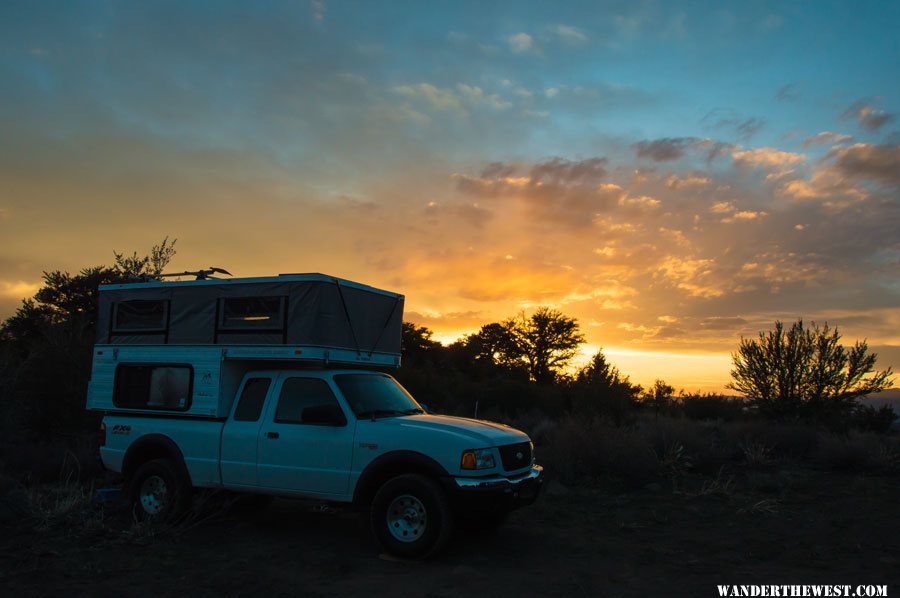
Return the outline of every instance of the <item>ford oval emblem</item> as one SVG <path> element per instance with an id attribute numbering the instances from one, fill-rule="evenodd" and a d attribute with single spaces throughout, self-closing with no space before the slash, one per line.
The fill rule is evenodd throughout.
<path id="1" fill-rule="evenodd" d="M 517 452 L 516 455 L 517 459 L 522 459 L 524 456 L 522 452 Z"/>

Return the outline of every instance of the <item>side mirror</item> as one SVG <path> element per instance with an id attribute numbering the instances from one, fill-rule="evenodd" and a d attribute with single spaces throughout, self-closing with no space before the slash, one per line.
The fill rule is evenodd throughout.
<path id="1" fill-rule="evenodd" d="M 305 424 L 311 424 L 331 426 L 342 426 L 346 425 L 346 418 L 338 405 L 318 405 L 304 408 L 301 417 L 301 422 Z"/>
<path id="2" fill-rule="evenodd" d="M 430 409 L 429 409 L 428 405 L 427 405 L 423 403 L 419 403 L 419 405 L 423 410 L 426 414 L 430 413 Z"/>

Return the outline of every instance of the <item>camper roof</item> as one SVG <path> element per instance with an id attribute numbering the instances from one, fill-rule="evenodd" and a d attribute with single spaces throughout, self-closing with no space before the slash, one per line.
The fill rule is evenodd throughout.
<path id="1" fill-rule="evenodd" d="M 352 362 L 368 361 L 376 354 L 383 355 L 389 363 L 399 363 L 404 295 L 335 277 L 316 273 L 312 274 L 288 274 L 271 277 L 139 282 L 101 286 L 97 333 L 97 344 L 160 345 L 288 345 L 298 348 L 336 349 L 342 355 L 356 355 Z"/>
<path id="2" fill-rule="evenodd" d="M 400 294 L 341 278 L 320 273 L 291 273 L 265 277 L 225 278 L 221 279 L 215 278 L 210 278 L 198 280 L 176 281 L 167 280 L 159 281 L 138 281 L 126 283 L 99 285 L 99 291 L 171 287 L 176 286 L 190 286 L 231 285 L 241 285 L 274 282 L 302 282 L 316 281 L 341 284 L 340 285 L 394 297 L 403 297 Z"/>

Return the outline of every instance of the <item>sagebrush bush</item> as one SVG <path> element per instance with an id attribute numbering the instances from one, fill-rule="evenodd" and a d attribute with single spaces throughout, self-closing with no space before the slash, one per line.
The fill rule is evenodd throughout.
<path id="1" fill-rule="evenodd" d="M 681 410 L 687 418 L 698 420 L 717 420 L 730 421 L 740 418 L 744 413 L 745 404 L 742 399 L 713 394 L 703 395 L 696 393 L 683 395 L 680 400 Z"/>
<path id="2" fill-rule="evenodd" d="M 869 405 L 858 404 L 854 410 L 851 419 L 853 426 L 862 431 L 869 431 L 884 434 L 890 430 L 895 420 L 897 420 L 897 415 L 890 406 L 886 405 L 877 408 Z"/>
<path id="3" fill-rule="evenodd" d="M 895 470 L 900 464 L 900 453 L 898 449 L 896 440 L 886 439 L 870 432 L 852 432 L 846 435 L 823 434 L 819 442 L 818 449 L 815 454 L 815 460 L 823 466 L 829 469 L 839 471 L 876 473 Z"/>
<path id="4" fill-rule="evenodd" d="M 900 470 L 900 438 L 854 431 L 848 435 L 837 434 L 825 428 L 803 423 L 777 422 L 762 419 L 730 422 L 693 420 L 685 418 L 660 417 L 644 414 L 631 425 L 618 425 L 609 419 L 568 416 L 555 421 L 542 416 L 538 410 L 511 419 L 497 418 L 530 433 L 535 440 L 537 460 L 546 467 L 548 474 L 567 485 L 588 485 L 611 479 L 619 480 L 630 486 L 639 487 L 666 477 L 678 477 L 692 472 L 707 476 L 722 475 L 722 467 L 735 466 L 759 470 L 771 470 L 784 460 L 814 463 L 835 470 L 873 472 Z"/>
<path id="5" fill-rule="evenodd" d="M 788 457 L 802 460 L 808 458 L 815 450 L 820 436 L 829 432 L 811 424 L 801 423 L 781 422 L 759 419 L 732 423 L 722 428 L 724 434 L 723 441 L 730 447 L 736 459 L 744 457 L 743 447 L 751 443 L 764 446 L 770 451 L 773 457 Z"/>
<path id="6" fill-rule="evenodd" d="M 612 477 L 636 487 L 643 486 L 659 476 L 659 465 L 657 457 L 647 440 L 630 429 L 617 427 L 602 419 L 580 419 L 568 417 L 559 421 L 547 434 L 547 442 L 539 454 L 548 471 L 566 485 L 589 483 Z"/>

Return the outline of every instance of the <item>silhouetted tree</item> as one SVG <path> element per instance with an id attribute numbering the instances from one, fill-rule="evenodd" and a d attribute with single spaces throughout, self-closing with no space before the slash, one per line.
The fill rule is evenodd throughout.
<path id="1" fill-rule="evenodd" d="M 622 375 L 618 369 L 610 364 L 601 350 L 593 356 L 589 363 L 579 370 L 571 384 L 573 396 L 573 406 L 576 411 L 588 411 L 611 417 L 617 423 L 621 422 L 634 407 L 642 386 L 632 384 L 627 376 Z"/>
<path id="2" fill-rule="evenodd" d="M 524 314 L 501 322 L 484 325 L 477 333 L 465 337 L 462 343 L 471 354 L 476 364 L 489 364 L 506 373 L 525 372 L 531 380 L 543 384 L 555 382 L 560 372 L 576 354 L 578 346 L 585 341 L 576 320 L 548 307 L 540 307 L 528 318 Z"/>
<path id="3" fill-rule="evenodd" d="M 776 321 L 774 330 L 760 333 L 757 339 L 742 339 L 739 349 L 733 356 L 732 381 L 727 387 L 744 394 L 761 412 L 775 416 L 826 415 L 848 415 L 853 409 L 857 398 L 892 387 L 891 369 L 875 372 L 876 353 L 869 353 L 866 341 L 857 341 L 849 350 L 840 344 L 841 337 L 837 328 L 831 329 L 827 323 L 821 328 L 814 323 L 805 328 L 802 319 L 786 330 L 780 321 Z"/>
<path id="4" fill-rule="evenodd" d="M 138 278 L 157 279 L 175 253 L 174 246 L 177 240 L 169 241 L 167 236 L 160 244 L 153 246 L 148 256 L 138 257 L 136 253 L 126 258 L 122 253 L 114 252 L 114 263 L 110 266 L 96 266 L 82 269 L 76 276 L 64 271 L 56 270 L 43 273 L 43 284 L 32 299 L 25 299 L 15 313 L 0 326 L 0 340 L 17 344 L 26 343 L 29 338 L 39 338 L 43 326 L 66 323 L 70 325 L 78 324 L 93 331 L 96 321 L 100 285 L 128 282 Z"/>
<path id="5" fill-rule="evenodd" d="M 520 317 L 509 320 L 502 324 L 512 331 L 515 343 L 527 365 L 531 379 L 536 382 L 545 384 L 554 382 L 558 373 L 566 366 L 577 353 L 578 346 L 584 343 L 584 337 L 581 333 L 576 319 L 565 316 L 560 311 L 545 307 L 540 307 L 529 317 L 525 317 L 524 312 Z"/>
<path id="6" fill-rule="evenodd" d="M 675 388 L 660 379 L 656 379 L 652 387 L 647 390 L 642 397 L 642 401 L 646 404 L 652 406 L 657 418 L 660 411 L 669 407 L 672 402 L 675 391 Z"/>
<path id="7" fill-rule="evenodd" d="M 14 315 L 0 325 L 0 387 L 4 400 L 0 406 L 3 423 L 11 429 L 22 427 L 47 434 L 66 429 L 78 429 L 80 425 L 91 418 L 84 410 L 85 391 L 90 374 L 91 354 L 95 337 L 98 303 L 98 287 L 103 284 L 123 283 L 137 277 L 156 278 L 174 254 L 174 242 L 166 238 L 145 257 L 116 255 L 112 266 L 97 266 L 83 269 L 76 275 L 57 270 L 44 273 L 42 286 L 31 299 L 25 299 Z"/>
<path id="8" fill-rule="evenodd" d="M 432 339 L 433 331 L 423 326 L 418 326 L 411 322 L 403 322 L 401 334 L 401 352 L 404 365 L 413 365 L 422 364 L 431 357 L 443 346 L 440 343 Z"/>
<path id="9" fill-rule="evenodd" d="M 127 278 L 137 278 L 158 279 L 176 253 L 175 246 L 177 239 L 170 240 L 166 236 L 161 243 L 153 246 L 147 256 L 138 256 L 136 251 L 130 256 L 126 256 L 122 253 L 114 252 L 115 260 L 115 270 Z"/>
<path id="10" fill-rule="evenodd" d="M 513 373 L 517 371 L 524 371 L 525 367 L 524 357 L 525 353 L 516 333 L 515 326 L 511 320 L 500 323 L 490 323 L 483 326 L 477 333 L 466 336 L 461 343 L 465 348 L 468 355 L 475 367 L 483 372 L 493 372 L 500 375 Z"/>

